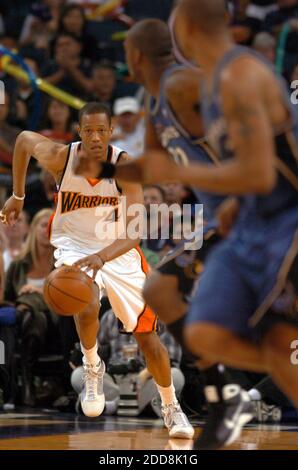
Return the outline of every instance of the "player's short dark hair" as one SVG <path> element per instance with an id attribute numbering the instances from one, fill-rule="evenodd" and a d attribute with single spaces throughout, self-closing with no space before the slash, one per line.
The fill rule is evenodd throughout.
<path id="1" fill-rule="evenodd" d="M 156 60 L 166 58 L 172 56 L 172 43 L 171 36 L 168 25 L 160 19 L 147 19 L 138 22 L 130 29 L 128 35 L 133 41 L 136 46 L 144 55 L 152 60 Z"/>
<path id="2" fill-rule="evenodd" d="M 108 117 L 109 124 L 111 124 L 112 116 L 111 111 L 109 106 L 103 103 L 97 102 L 93 101 L 95 102 L 90 102 L 85 105 L 80 109 L 79 114 L 79 124 L 81 124 L 82 119 L 84 115 L 99 114 L 104 114 Z"/>
<path id="3" fill-rule="evenodd" d="M 227 0 L 178 0 L 177 5 L 183 12 L 187 17 L 189 21 L 195 24 L 203 31 L 208 33 L 212 33 L 217 31 L 221 29 L 227 25 L 228 11 L 229 11 L 228 4 Z"/>

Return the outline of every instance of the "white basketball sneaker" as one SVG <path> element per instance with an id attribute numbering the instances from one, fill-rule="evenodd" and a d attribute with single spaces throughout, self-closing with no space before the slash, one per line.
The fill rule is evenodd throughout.
<path id="1" fill-rule="evenodd" d="M 105 405 L 105 397 L 103 391 L 103 378 L 105 371 L 105 365 L 102 360 L 96 367 L 86 363 L 83 363 L 84 374 L 83 375 L 83 388 L 81 394 L 81 404 L 82 410 L 85 416 L 92 417 L 97 417 L 101 415 L 104 409 Z"/>
<path id="2" fill-rule="evenodd" d="M 184 412 L 182 410 L 179 403 L 177 402 L 169 405 L 162 406 L 162 413 L 165 425 L 168 429 L 170 437 L 175 438 L 188 439 L 192 439 L 194 435 L 194 428 L 193 428 Z"/>

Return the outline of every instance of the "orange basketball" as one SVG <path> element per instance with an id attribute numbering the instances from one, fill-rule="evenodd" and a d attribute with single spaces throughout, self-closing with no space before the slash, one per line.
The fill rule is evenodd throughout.
<path id="1" fill-rule="evenodd" d="M 63 266 L 50 273 L 46 280 L 44 288 L 44 299 L 50 309 L 60 315 L 66 316 L 70 316 L 81 313 L 92 302 L 94 294 L 92 289 L 93 283 L 92 279 L 78 268 L 71 266 Z"/>

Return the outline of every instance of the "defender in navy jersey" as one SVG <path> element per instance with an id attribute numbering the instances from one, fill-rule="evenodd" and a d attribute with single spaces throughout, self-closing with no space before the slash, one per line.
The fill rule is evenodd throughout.
<path id="1" fill-rule="evenodd" d="M 163 152 L 164 157 L 178 163 L 177 169 L 196 161 L 212 166 L 218 165 L 218 158 L 204 137 L 199 109 L 199 94 L 198 83 L 200 75 L 199 71 L 175 64 L 169 30 L 166 24 L 158 20 L 145 20 L 134 26 L 129 32 L 125 44 L 127 60 L 131 74 L 134 80 L 144 85 L 151 97 L 147 107 L 147 122 L 146 145 L 147 151 Z M 202 262 L 211 252 L 211 248 L 220 238 L 214 229 L 214 223 L 211 230 L 206 230 L 203 248 L 196 252 L 189 253 L 192 261 L 186 266 L 182 264 L 184 255 L 172 260 L 150 276 L 144 290 L 144 295 L 147 302 L 167 325 L 178 341 L 183 345 L 182 328 L 187 306 L 185 297 L 191 293 L 196 277 L 196 267 L 202 266 Z M 210 403 L 210 418 L 200 438 L 201 442 L 200 448 L 216 448 L 235 439 L 240 432 L 242 426 L 252 417 L 250 404 L 247 397 L 237 384 L 232 384 L 223 366 L 219 367 L 212 362 L 201 361 L 205 374 L 207 399 L 209 402 L 208 391 L 211 386 L 216 387 L 220 396 L 224 395 L 223 389 L 238 391 L 231 400 L 230 394 L 216 406 L 217 415 Z M 211 194 L 195 189 L 196 194 L 200 202 L 204 204 L 204 215 L 209 220 L 214 219 L 215 211 L 224 200 L 223 196 Z M 142 169 L 146 164 L 141 158 L 132 162 L 126 170 L 125 179 L 142 180 Z M 237 433 L 227 427 L 219 430 L 217 426 L 225 418 L 230 419 L 235 418 L 237 422 Z M 157 160 L 156 169 L 160 165 Z M 228 202 L 233 207 L 233 201 Z M 207 443 L 206 432 L 209 438 Z M 168 178 L 164 175 L 163 180 Z"/>
<path id="2" fill-rule="evenodd" d="M 220 153 L 222 165 L 215 169 L 200 165 L 189 167 L 179 172 L 180 181 L 196 185 L 202 189 L 213 192 L 217 191 L 241 196 L 239 217 L 228 239 L 213 251 L 209 258 L 188 318 L 189 325 L 186 331 L 188 346 L 197 354 L 204 351 L 210 359 L 221 357 L 226 364 L 257 371 L 268 371 L 274 380 L 297 406 L 298 388 L 297 370 L 289 359 L 292 342 L 298 337 L 297 318 L 298 185 L 297 166 L 296 116 L 281 80 L 275 75 L 267 64 L 248 49 L 235 46 L 230 38 L 223 0 L 180 0 L 174 19 L 174 34 L 184 55 L 200 64 L 203 70 L 203 96 L 202 111 L 208 136 Z M 203 336 L 207 340 L 199 343 L 196 338 Z M 175 168 L 172 164 L 172 178 L 175 177 Z M 168 166 L 161 171 L 171 172 Z M 257 333 L 258 342 L 253 341 Z"/>
<path id="3" fill-rule="evenodd" d="M 203 108 L 209 135 L 220 151 L 223 163 L 217 167 L 196 163 L 180 169 L 160 152 L 149 152 L 143 160 L 151 163 L 144 168 L 134 167 L 134 174 L 151 183 L 159 181 L 166 177 L 199 187 L 203 191 L 239 195 L 240 212 L 236 225 L 226 241 L 218 246 L 209 256 L 189 318 L 190 325 L 187 330 L 187 342 L 195 354 L 205 353 L 212 360 L 220 360 L 235 367 L 269 372 L 274 380 L 296 405 L 298 394 L 298 378 L 295 366 L 290 361 L 291 343 L 298 338 L 297 319 L 297 229 L 298 224 L 297 169 L 297 143 L 294 136 L 295 125 L 290 108 L 279 81 L 268 67 L 245 50 L 236 49 L 229 35 L 224 0 L 181 0 L 176 11 L 174 26 L 174 34 L 185 57 L 201 65 L 205 76 L 205 101 Z M 255 326 L 259 327 L 258 343 L 252 340 L 252 334 L 256 332 Z M 118 176 L 125 177 L 125 169 L 119 168 Z M 235 423 L 231 420 L 228 425 L 233 428 Z M 214 400 L 218 403 L 219 397 L 214 394 Z"/>

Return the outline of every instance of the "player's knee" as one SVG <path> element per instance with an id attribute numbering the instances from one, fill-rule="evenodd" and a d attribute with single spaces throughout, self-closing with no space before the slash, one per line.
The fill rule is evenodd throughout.
<path id="1" fill-rule="evenodd" d="M 223 350 L 226 350 L 228 346 L 230 335 L 230 333 L 222 328 L 220 328 L 215 325 L 207 323 L 199 323 L 193 324 L 187 326 L 185 330 L 185 341 L 188 348 L 193 354 L 200 355 L 204 356 L 204 358 L 213 358 Z"/>
<path id="2" fill-rule="evenodd" d="M 293 340 L 297 339 L 298 330 L 289 325 L 282 323 L 277 323 L 268 330 L 264 336 L 261 344 L 261 348 L 264 361 L 266 363 L 269 370 L 273 370 L 277 366 L 279 362 L 284 360 L 284 355 L 290 355 L 291 348 L 291 344 Z"/>
<path id="3" fill-rule="evenodd" d="M 175 318 L 179 317 L 177 310 L 179 309 L 180 304 L 184 307 L 177 288 L 177 279 L 173 276 L 167 276 L 154 272 L 148 277 L 143 290 L 143 296 L 146 302 L 160 318 L 163 322 L 168 323 L 172 321 Z"/>
<path id="4" fill-rule="evenodd" d="M 99 317 L 100 305 L 99 301 L 96 298 L 93 303 L 87 307 L 86 308 L 85 310 L 78 315 L 76 315 L 77 322 L 78 320 L 80 324 L 88 324 L 92 323 L 97 320 L 98 320 Z"/>

